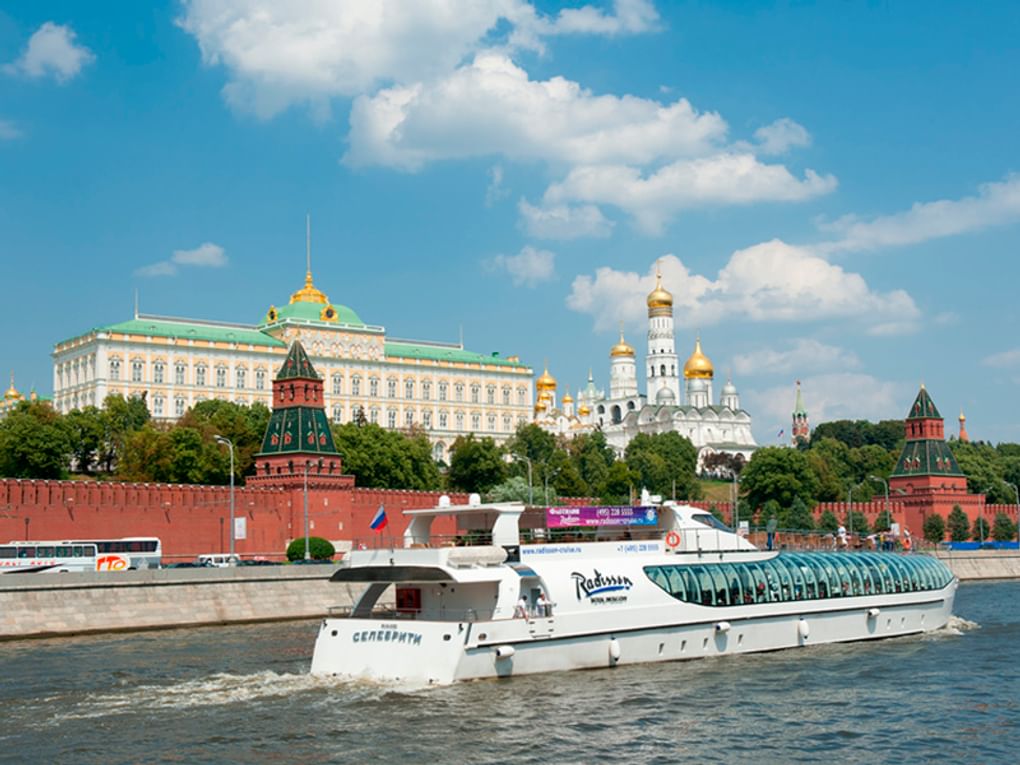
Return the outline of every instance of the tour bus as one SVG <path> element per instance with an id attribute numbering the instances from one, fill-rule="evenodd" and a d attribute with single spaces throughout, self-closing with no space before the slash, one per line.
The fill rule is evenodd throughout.
<path id="1" fill-rule="evenodd" d="M 75 563 L 73 555 L 69 556 L 71 568 L 55 568 L 60 570 L 118 571 L 140 569 L 155 569 L 160 567 L 162 552 L 160 539 L 153 537 L 130 537 L 126 538 L 82 539 L 58 541 L 20 541 L 8 543 L 19 547 L 15 559 L 23 559 L 38 558 L 44 560 L 63 558 L 55 554 L 58 547 L 62 550 L 68 546 L 77 547 L 88 547 L 94 551 L 91 567 L 81 568 L 82 563 Z M 33 553 L 29 554 L 32 547 L 37 548 Z M 13 568 L 24 569 L 23 565 Z M 49 570 L 49 568 L 42 568 L 38 570 Z"/>
<path id="2" fill-rule="evenodd" d="M 12 542 L 5 545 L 0 545 L 0 573 L 69 572 L 97 571 L 97 545 L 90 543 L 56 542 Z"/>

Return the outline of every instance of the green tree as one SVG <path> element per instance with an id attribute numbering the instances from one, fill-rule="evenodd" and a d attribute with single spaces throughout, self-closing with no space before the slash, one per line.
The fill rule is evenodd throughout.
<path id="1" fill-rule="evenodd" d="M 969 537 L 969 532 L 970 524 L 967 516 L 962 509 L 960 505 L 956 504 L 952 509 L 947 518 L 947 526 L 950 538 L 954 542 L 966 541 Z"/>
<path id="2" fill-rule="evenodd" d="M 946 524 L 941 515 L 934 513 L 925 518 L 922 529 L 924 538 L 929 542 L 933 544 L 939 544 L 944 540 L 946 531 Z"/>
<path id="3" fill-rule="evenodd" d="M 780 527 L 790 529 L 809 531 L 814 530 L 815 526 L 814 522 L 813 513 L 806 503 L 799 497 L 795 497 L 790 507 L 781 514 Z"/>
<path id="4" fill-rule="evenodd" d="M 243 484 L 245 476 L 253 472 L 254 457 L 260 450 L 263 437 L 271 415 L 270 410 L 262 404 L 257 403 L 250 406 L 221 400 L 206 400 L 189 409 L 174 428 L 191 428 L 200 434 L 202 443 L 224 451 L 223 446 L 217 446 L 215 440 L 217 435 L 227 438 L 234 444 L 235 468 L 235 483 Z M 229 453 L 227 453 L 227 470 L 221 470 L 217 461 L 212 472 L 220 476 L 213 483 L 229 482 Z"/>
<path id="5" fill-rule="evenodd" d="M 971 531 L 971 538 L 976 541 L 982 542 L 988 537 L 990 529 L 988 523 L 983 516 L 978 516 L 973 523 Z"/>
<path id="6" fill-rule="evenodd" d="M 516 502 L 529 503 L 531 500 L 531 494 L 534 489 L 530 490 L 526 479 L 521 476 L 512 476 L 495 486 L 489 491 L 488 498 L 489 502 Z"/>
<path id="7" fill-rule="evenodd" d="M 487 492 L 505 479 L 507 470 L 501 450 L 490 437 L 485 437 L 477 440 L 473 434 L 456 438 L 450 449 L 450 464 L 447 478 L 451 488 L 467 491 Z"/>
<path id="8" fill-rule="evenodd" d="M 597 430 L 590 434 L 580 434 L 568 443 L 567 448 L 571 459 L 581 479 L 587 487 L 582 492 L 590 496 L 599 496 L 603 493 L 610 468 L 614 464 L 615 458 L 612 450 L 608 445 L 602 431 Z"/>
<path id="9" fill-rule="evenodd" d="M 308 539 L 309 557 L 314 560 L 331 560 L 335 554 L 335 549 L 333 544 L 329 541 L 320 537 L 310 536 Z M 302 536 L 291 541 L 286 550 L 286 556 L 289 561 L 294 561 L 304 559 L 305 545 L 305 538 Z"/>
<path id="10" fill-rule="evenodd" d="M 816 442 L 812 442 L 811 447 L 804 455 L 817 479 L 816 498 L 820 501 L 840 501 L 844 492 L 844 487 L 851 481 L 850 450 L 842 441 L 829 437 Z"/>
<path id="11" fill-rule="evenodd" d="M 601 500 L 609 504 L 629 504 L 636 487 L 638 477 L 624 461 L 616 461 L 610 466 L 601 496 Z"/>
<path id="12" fill-rule="evenodd" d="M 118 394 L 109 394 L 104 401 L 102 415 L 104 430 L 103 444 L 99 457 L 99 461 L 106 473 L 113 473 L 117 462 L 123 455 L 125 445 L 129 437 L 140 430 L 148 423 L 150 418 L 144 397 L 133 396 L 127 399 Z"/>
<path id="13" fill-rule="evenodd" d="M 782 507 L 792 505 L 794 497 L 800 497 L 809 507 L 814 505 L 818 485 L 817 478 L 804 453 L 797 450 L 780 447 L 764 447 L 756 451 L 741 476 L 741 491 L 753 508 L 761 507 L 770 499 L 774 500 Z"/>
<path id="14" fill-rule="evenodd" d="M 887 532 L 891 530 L 893 520 L 891 512 L 888 510 L 884 510 L 877 516 L 873 530 L 876 532 Z"/>
<path id="15" fill-rule="evenodd" d="M 75 409 L 63 417 L 71 443 L 73 460 L 78 471 L 87 475 L 91 473 L 100 455 L 104 442 L 105 428 L 102 411 L 94 406 L 87 406 L 82 409 Z"/>
<path id="16" fill-rule="evenodd" d="M 47 401 L 21 402 L 0 421 L 0 476 L 16 478 L 51 479 L 66 477 L 73 448 L 68 428 L 59 413 L 54 410 Z"/>
<path id="17" fill-rule="evenodd" d="M 837 532 L 839 526 L 839 522 L 834 513 L 830 510 L 824 510 L 819 519 L 818 526 L 819 530 L 833 534 Z"/>
<path id="18" fill-rule="evenodd" d="M 992 538 L 998 542 L 1004 542 L 1012 540 L 1017 532 L 1017 527 L 1005 513 L 1000 512 L 995 515 L 992 527 Z"/>
<path id="19" fill-rule="evenodd" d="M 853 510 L 844 517 L 844 526 L 855 535 L 866 535 L 870 533 L 870 528 L 866 516 L 861 511 Z"/>
<path id="20" fill-rule="evenodd" d="M 639 434 L 632 438 L 626 449 L 625 460 L 631 471 L 637 475 L 640 485 L 655 494 L 682 499 L 699 499 L 700 487 L 696 478 L 697 451 L 688 439 L 673 431 L 656 434 Z"/>
<path id="21" fill-rule="evenodd" d="M 770 498 L 761 508 L 761 516 L 766 523 L 775 517 L 778 528 L 787 528 L 781 524 L 783 514 L 782 509 L 778 501 Z"/>
<path id="22" fill-rule="evenodd" d="M 364 487 L 420 490 L 434 490 L 439 488 L 441 481 L 438 468 L 431 457 L 431 449 L 425 436 L 417 431 L 407 435 L 397 431 L 385 430 L 376 424 L 370 423 L 361 426 L 353 422 L 333 427 L 334 444 L 342 456 L 345 472 L 355 475 L 357 486 Z"/>

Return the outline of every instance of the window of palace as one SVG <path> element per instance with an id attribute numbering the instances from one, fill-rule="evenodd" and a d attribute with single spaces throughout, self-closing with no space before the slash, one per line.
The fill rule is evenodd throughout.
<path id="1" fill-rule="evenodd" d="M 387 415 L 387 426 L 390 428 L 396 428 L 397 414 L 395 410 L 388 410 Z"/>
<path id="2" fill-rule="evenodd" d="M 426 381 L 422 383 L 422 399 L 427 401 L 431 399 L 431 382 Z"/>
<path id="3" fill-rule="evenodd" d="M 131 365 L 131 378 L 132 382 L 141 382 L 143 378 L 143 369 L 144 365 L 141 360 L 134 360 Z"/>
<path id="4" fill-rule="evenodd" d="M 445 413 L 439 413 L 439 428 L 445 430 L 448 426 L 448 415 Z"/>
<path id="5" fill-rule="evenodd" d="M 369 395 L 372 397 L 378 397 L 379 393 L 379 380 L 375 377 L 371 377 L 369 380 Z"/>
<path id="6" fill-rule="evenodd" d="M 511 389 L 508 387 L 504 387 L 502 390 L 502 401 L 504 405 L 510 405 L 511 401 Z"/>
<path id="7" fill-rule="evenodd" d="M 244 389 L 246 386 L 246 369 L 240 367 L 235 370 L 236 386 L 239 389 Z"/>
<path id="8" fill-rule="evenodd" d="M 376 407 L 372 407 L 370 414 L 370 422 L 374 424 L 378 424 L 380 417 L 379 419 L 380 410 Z"/>
<path id="9" fill-rule="evenodd" d="M 225 388 L 227 383 L 227 371 L 225 367 L 220 366 L 215 369 L 216 375 L 216 387 Z"/>
<path id="10" fill-rule="evenodd" d="M 352 376 L 351 385 L 352 395 L 356 396 L 360 395 L 361 378 L 357 375 Z"/>
<path id="11" fill-rule="evenodd" d="M 414 424 L 414 415 L 413 411 L 405 411 L 405 427 L 412 427 Z"/>
<path id="12" fill-rule="evenodd" d="M 459 432 L 464 430 L 464 415 L 461 413 L 456 413 L 456 428 Z"/>
<path id="13" fill-rule="evenodd" d="M 526 401 L 527 392 L 525 387 L 519 387 L 517 391 L 517 403 L 521 406 L 525 405 Z"/>
<path id="14" fill-rule="evenodd" d="M 487 418 L 487 426 L 489 431 L 496 431 L 496 416 L 490 414 Z"/>
<path id="15" fill-rule="evenodd" d="M 175 376 L 174 380 L 176 385 L 181 385 L 185 384 L 186 366 L 182 363 L 179 362 L 175 364 L 175 370 L 174 372 Z"/>
<path id="16" fill-rule="evenodd" d="M 387 398 L 396 398 L 397 392 L 397 382 L 394 378 L 387 379 Z"/>
<path id="17" fill-rule="evenodd" d="M 414 399 L 414 380 L 405 380 L 405 399 Z"/>
<path id="18" fill-rule="evenodd" d="M 264 390 L 266 381 L 266 374 L 265 370 L 261 369 L 257 369 L 255 373 L 255 384 L 256 390 Z"/>
<path id="19" fill-rule="evenodd" d="M 511 416 L 504 416 L 502 419 L 502 428 L 504 432 L 510 432 L 511 428 Z"/>
<path id="20" fill-rule="evenodd" d="M 472 430 L 480 430 L 481 426 L 481 418 L 479 414 L 472 414 L 471 419 L 472 426 Z"/>
<path id="21" fill-rule="evenodd" d="M 153 415 L 156 417 L 162 417 L 164 408 L 164 400 L 162 396 L 157 395 L 153 397 Z"/>
<path id="22" fill-rule="evenodd" d="M 438 391 L 439 401 L 446 401 L 447 399 L 448 383 L 444 382 L 440 382 L 438 387 Z"/>
<path id="23" fill-rule="evenodd" d="M 183 397 L 177 397 L 174 402 L 175 416 L 180 417 L 184 415 L 185 411 L 185 401 Z"/>
<path id="24" fill-rule="evenodd" d="M 464 385 L 461 383 L 456 383 L 455 386 L 455 400 L 459 402 L 463 401 L 464 389 Z"/>
<path id="25" fill-rule="evenodd" d="M 338 374 L 334 374 L 332 377 L 332 391 L 333 395 L 341 395 L 342 391 L 342 376 Z"/>
<path id="26" fill-rule="evenodd" d="M 206 368 L 204 364 L 200 364 L 196 366 L 195 375 L 196 381 L 195 385 L 202 386 L 206 385 Z"/>
<path id="27" fill-rule="evenodd" d="M 165 365 L 161 362 L 155 362 L 153 366 L 153 382 L 161 385 L 164 381 L 164 375 Z"/>
<path id="28" fill-rule="evenodd" d="M 495 404 L 495 393 L 496 389 L 494 385 L 489 385 L 486 390 L 487 404 Z"/>
<path id="29" fill-rule="evenodd" d="M 471 403 L 479 403 L 480 389 L 479 385 L 476 384 L 471 386 Z"/>
<path id="30" fill-rule="evenodd" d="M 111 359 L 109 363 L 109 375 L 111 380 L 120 380 L 120 370 L 121 364 L 120 360 L 116 359 Z"/>
<path id="31" fill-rule="evenodd" d="M 428 411 L 423 413 L 423 424 L 425 428 L 431 428 L 432 424 L 432 413 Z"/>
<path id="32" fill-rule="evenodd" d="M 343 410 L 342 406 L 335 405 L 332 410 L 332 414 L 333 422 L 338 424 L 342 422 L 342 418 Z"/>

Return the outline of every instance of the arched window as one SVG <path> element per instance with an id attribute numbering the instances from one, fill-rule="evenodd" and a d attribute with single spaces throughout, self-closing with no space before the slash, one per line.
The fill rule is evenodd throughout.
<path id="1" fill-rule="evenodd" d="M 664 364 L 660 366 L 660 372 L 661 376 L 665 376 L 666 374 L 666 367 Z"/>
<path id="2" fill-rule="evenodd" d="M 405 399 L 414 399 L 414 381 L 410 379 L 405 380 Z"/>
<path id="3" fill-rule="evenodd" d="M 431 398 L 431 388 L 432 384 L 428 381 L 424 381 L 422 384 L 422 399 L 428 402 Z"/>
<path id="4" fill-rule="evenodd" d="M 488 404 L 495 404 L 495 393 L 496 389 L 494 385 L 488 385 L 486 389 L 486 399 Z"/>
<path id="5" fill-rule="evenodd" d="M 164 374 L 165 366 L 163 362 L 158 361 L 153 364 L 153 382 L 157 384 L 162 384 L 164 381 Z"/>
<path id="6" fill-rule="evenodd" d="M 332 395 L 342 395 L 342 383 L 343 379 L 340 374 L 334 374 L 332 377 Z"/>
<path id="7" fill-rule="evenodd" d="M 471 415 L 471 422 L 472 430 L 476 431 L 480 430 L 481 426 L 481 415 L 476 413 Z"/>
<path id="8" fill-rule="evenodd" d="M 332 414 L 333 422 L 338 424 L 342 422 L 343 412 L 343 407 L 339 405 L 334 405 L 332 410 Z"/>
<path id="9" fill-rule="evenodd" d="M 153 416 L 158 417 L 162 417 L 164 410 L 164 399 L 161 395 L 157 395 L 153 397 Z"/>
<path id="10" fill-rule="evenodd" d="M 439 401 L 446 401 L 448 392 L 448 383 L 444 381 L 439 383 L 438 390 Z"/>
<path id="11" fill-rule="evenodd" d="M 246 383 L 247 379 L 246 374 L 247 370 L 243 367 L 238 367 L 235 369 L 236 389 L 242 389 L 246 388 Z"/>
<path id="12" fill-rule="evenodd" d="M 503 405 L 509 406 L 511 402 L 511 391 L 510 387 L 506 386 L 502 390 L 502 399 Z"/>
<path id="13" fill-rule="evenodd" d="M 448 415 L 444 412 L 439 413 L 439 429 L 443 430 L 447 429 L 448 425 Z"/>
<path id="14" fill-rule="evenodd" d="M 174 381 L 176 385 L 185 385 L 186 365 L 182 362 L 178 361 L 175 365 L 174 376 Z"/>
<path id="15" fill-rule="evenodd" d="M 423 426 L 428 429 L 432 427 L 432 413 L 429 411 L 425 411 L 423 414 Z"/>
<path id="16" fill-rule="evenodd" d="M 221 388 L 225 388 L 227 381 L 227 369 L 221 365 L 216 368 L 216 387 Z"/>
<path id="17" fill-rule="evenodd" d="M 464 389 L 464 385 L 461 383 L 455 383 L 455 400 L 459 402 L 463 401 Z"/>
<path id="18" fill-rule="evenodd" d="M 174 407 L 176 417 L 180 417 L 184 415 L 185 411 L 185 401 L 183 397 L 176 397 Z"/>
<path id="19" fill-rule="evenodd" d="M 131 378 L 132 382 L 141 382 L 143 378 L 143 371 L 144 363 L 140 360 L 133 360 L 131 366 Z"/>
<path id="20" fill-rule="evenodd" d="M 256 390 L 264 390 L 266 381 L 266 372 L 262 369 L 258 369 L 256 372 Z"/>
<path id="21" fill-rule="evenodd" d="M 394 410 L 388 410 L 387 415 L 387 426 L 392 429 L 396 427 L 397 416 L 397 412 Z"/>
<path id="22" fill-rule="evenodd" d="M 474 383 L 471 387 L 471 403 L 479 403 L 480 386 Z"/>
<path id="23" fill-rule="evenodd" d="M 396 379 L 391 378 L 387 380 L 387 396 L 390 398 L 396 398 L 397 392 L 397 383 Z"/>
<path id="24" fill-rule="evenodd" d="M 206 366 L 203 364 L 198 364 L 196 367 L 196 380 L 195 384 L 199 386 L 206 386 Z"/>
<path id="25" fill-rule="evenodd" d="M 352 395 L 356 396 L 360 395 L 360 391 L 361 379 L 357 374 L 352 377 L 351 383 Z"/>

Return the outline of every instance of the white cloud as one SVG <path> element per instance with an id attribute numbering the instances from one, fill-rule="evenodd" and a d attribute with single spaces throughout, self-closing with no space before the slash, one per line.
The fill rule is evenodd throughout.
<path id="1" fill-rule="evenodd" d="M 802 397 L 812 426 L 822 422 L 840 419 L 865 419 L 873 421 L 902 418 L 912 396 L 916 391 L 911 384 L 880 380 L 870 375 L 859 373 L 834 373 L 801 378 Z M 752 390 L 743 395 L 745 408 L 755 413 L 755 419 L 758 424 L 773 423 L 776 429 L 784 426 L 788 435 L 795 398 L 795 388 L 792 379 L 790 383 L 763 390 Z M 776 431 L 772 430 L 769 437 L 773 437 Z"/>
<path id="2" fill-rule="evenodd" d="M 0 140 L 13 140 L 21 137 L 22 133 L 20 129 L 11 121 L 0 119 Z"/>
<path id="3" fill-rule="evenodd" d="M 489 183 L 486 189 L 485 205 L 490 207 L 500 200 L 506 198 L 511 191 L 503 185 L 504 177 L 504 172 L 501 165 L 493 165 L 489 171 Z"/>
<path id="4" fill-rule="evenodd" d="M 64 83 L 76 76 L 84 66 L 95 60 L 95 55 L 87 48 L 75 43 L 76 33 L 70 26 L 59 25 L 49 21 L 43 24 L 30 38 L 22 55 L 15 61 L 4 66 L 3 70 L 9 74 L 22 75 L 34 78 L 52 76 L 57 82 Z"/>
<path id="5" fill-rule="evenodd" d="M 796 178 L 782 165 L 764 164 L 751 154 L 725 153 L 707 157 L 673 162 L 644 177 L 637 168 L 624 166 L 584 166 L 573 169 L 562 182 L 551 184 L 544 197 L 549 202 L 580 201 L 597 204 L 611 204 L 631 214 L 640 228 L 649 233 L 659 233 L 664 225 L 681 210 L 700 206 L 720 204 L 744 204 L 766 201 L 800 201 L 831 192 L 838 183 L 832 175 L 820 176 L 812 170 L 806 170 L 803 179 Z"/>
<path id="6" fill-rule="evenodd" d="M 136 270 L 134 275 L 146 277 L 171 276 L 176 274 L 181 266 L 188 266 L 212 268 L 218 268 L 226 266 L 228 261 L 224 250 L 221 246 L 207 242 L 191 250 L 176 250 L 168 260 L 157 262 Z"/>
<path id="7" fill-rule="evenodd" d="M 344 160 L 353 165 L 377 164 L 413 171 L 432 161 L 494 155 L 526 160 L 537 159 L 557 163 L 646 163 L 665 158 L 701 155 L 713 150 L 726 135 L 727 125 L 716 113 L 698 113 L 685 98 L 668 105 L 632 96 L 596 95 L 562 76 L 536 82 L 506 55 L 487 51 L 440 81 L 387 88 L 373 95 L 356 98 L 351 113 L 350 148 Z"/>
<path id="8" fill-rule="evenodd" d="M 811 140 L 810 133 L 802 126 L 789 118 L 782 118 L 755 131 L 754 137 L 758 142 L 760 152 L 766 154 L 785 154 L 790 148 L 810 146 Z"/>
<path id="9" fill-rule="evenodd" d="M 694 274 L 675 256 L 667 255 L 660 260 L 664 285 L 674 294 L 674 314 L 679 325 L 688 327 L 707 326 L 723 321 L 809 321 L 833 319 L 851 319 L 865 327 L 894 326 L 901 333 L 915 331 L 920 312 L 910 295 L 901 290 L 882 293 L 871 290 L 859 274 L 848 272 L 803 248 L 773 240 L 735 252 L 714 279 Z M 593 315 L 597 330 L 608 329 L 621 320 L 636 326 L 642 321 L 646 310 L 644 301 L 654 284 L 654 266 L 645 276 L 604 267 L 597 270 L 595 276 L 581 275 L 575 278 L 566 304 L 574 310 Z"/>
<path id="10" fill-rule="evenodd" d="M 810 338 L 799 338 L 787 349 L 762 348 L 746 354 L 739 354 L 733 358 L 734 371 L 739 375 L 762 374 L 802 374 L 809 371 L 825 371 L 833 369 L 845 370 L 859 368 L 861 363 L 859 357 L 853 352 L 837 346 L 829 345 Z"/>
<path id="11" fill-rule="evenodd" d="M 999 368 L 1007 368 L 1016 366 L 1020 366 L 1020 348 L 1015 348 L 987 356 L 982 361 L 983 365 Z"/>
<path id="12" fill-rule="evenodd" d="M 488 261 L 486 265 L 492 270 L 506 271 L 511 277 L 512 283 L 516 286 L 524 286 L 533 287 L 542 282 L 552 280 L 554 273 L 555 254 L 549 251 L 537 249 L 531 246 L 524 246 L 518 255 L 510 256 L 498 255 Z"/>
<path id="13" fill-rule="evenodd" d="M 568 205 L 557 205 L 538 207 L 532 205 L 522 198 L 518 205 L 522 226 L 527 233 L 538 238 L 565 240 L 583 237 L 593 237 L 600 238 L 608 236 L 612 232 L 613 223 L 604 216 L 598 207 L 591 205 L 572 206 Z"/>
<path id="14" fill-rule="evenodd" d="M 604 34 L 637 33 L 651 28 L 658 16 L 646 0 L 617 0 L 612 15 L 587 6 L 563 10 L 555 19 L 542 16 L 526 0 L 378 0 L 311 0 L 271 3 L 260 0 L 185 0 L 180 26 L 196 38 L 206 65 L 223 65 L 231 77 L 223 92 L 231 106 L 268 118 L 294 104 L 320 102 L 336 96 L 353 96 L 386 84 L 426 81 L 445 75 L 484 45 L 498 43 L 501 34 L 505 45 L 541 48 L 541 37 L 554 34 Z M 500 24 L 510 26 L 503 35 Z"/>
<path id="15" fill-rule="evenodd" d="M 869 220 L 862 220 L 855 216 L 847 216 L 831 223 L 822 224 L 821 229 L 839 235 L 836 240 L 815 247 L 819 252 L 864 251 L 887 247 L 908 245 L 1010 223 L 1020 220 L 1020 175 L 1010 174 L 1004 181 L 982 184 L 977 195 L 955 200 L 944 200 L 914 204 L 910 210 Z"/>

